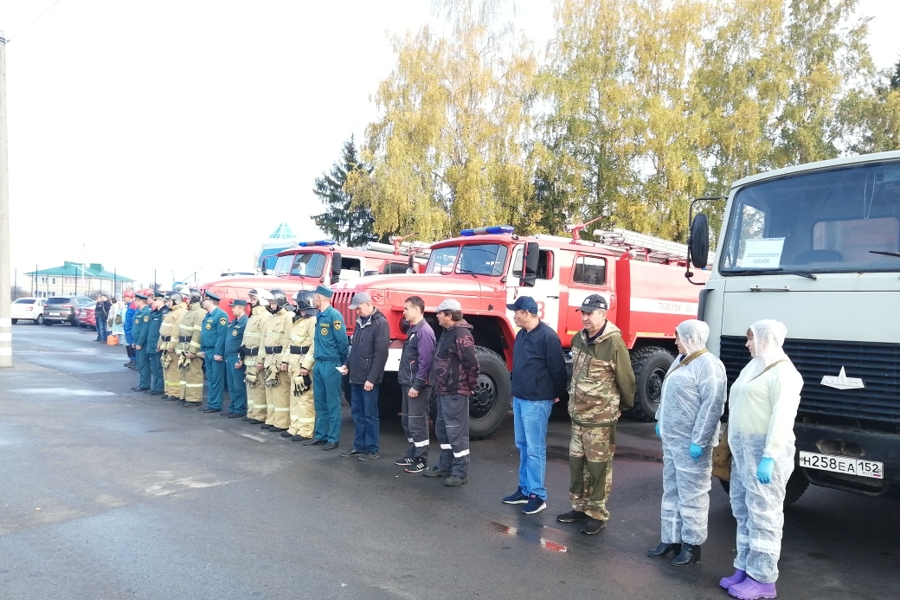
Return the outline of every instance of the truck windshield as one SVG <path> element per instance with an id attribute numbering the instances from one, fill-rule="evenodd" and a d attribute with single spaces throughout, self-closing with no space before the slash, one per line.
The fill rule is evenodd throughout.
<path id="1" fill-rule="evenodd" d="M 321 277 L 325 267 L 326 259 L 323 253 L 314 252 L 310 253 L 303 253 L 278 257 L 274 270 L 275 276 L 280 277 L 289 275 L 294 276 L 305 276 L 317 278 Z"/>
<path id="2" fill-rule="evenodd" d="M 426 273 L 454 273 L 497 276 L 502 274 L 505 266 L 508 250 L 505 245 L 497 244 L 469 244 L 460 246 L 450 246 L 432 250 L 426 269 Z"/>
<path id="3" fill-rule="evenodd" d="M 720 260 L 720 272 L 725 276 L 744 276 L 767 273 L 808 274 L 814 272 L 855 272 L 900 271 L 900 161 L 842 167 L 791 176 L 750 185 L 738 191 L 733 201 Z"/>

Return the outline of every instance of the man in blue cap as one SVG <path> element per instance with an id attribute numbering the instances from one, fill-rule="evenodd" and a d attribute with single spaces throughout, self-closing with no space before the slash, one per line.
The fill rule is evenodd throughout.
<path id="1" fill-rule="evenodd" d="M 313 381 L 316 422 L 313 439 L 303 442 L 304 445 L 322 445 L 324 450 L 329 451 L 338 447 L 341 425 L 341 389 L 342 375 L 340 369 L 345 363 L 349 355 L 349 341 L 341 314 L 331 306 L 332 290 L 320 284 L 315 290 L 314 304 L 318 311 L 314 344 L 314 354 Z"/>
<path id="2" fill-rule="evenodd" d="M 159 292 L 155 292 L 152 299 L 151 308 L 146 325 L 147 333 L 144 341 L 143 348 L 146 352 L 147 360 L 151 374 L 150 387 L 149 395 L 157 396 L 164 394 L 164 386 L 163 369 L 161 361 L 161 353 L 159 349 L 160 329 L 163 319 L 168 310 L 164 303 L 164 295 Z"/>
<path id="3" fill-rule="evenodd" d="M 247 409 L 247 392 L 244 380 L 245 367 L 244 362 L 243 338 L 248 319 L 246 315 L 247 300 L 237 299 L 232 302 L 231 307 L 234 317 L 229 325 L 224 347 L 226 382 L 230 400 L 229 412 L 220 414 L 229 418 L 236 418 L 245 416 Z"/>
<path id="4" fill-rule="evenodd" d="M 507 304 L 507 309 L 514 312 L 514 323 L 518 328 L 513 350 L 512 386 L 515 442 L 520 454 L 519 478 L 516 492 L 502 499 L 505 504 L 524 504 L 522 514 L 536 514 L 546 508 L 547 492 L 544 484 L 546 467 L 546 436 L 549 418 L 553 405 L 566 392 L 567 372 L 560 340 L 556 332 L 539 318 L 539 308 L 537 302 L 529 296 L 519 296 L 513 304 Z"/>
<path id="5" fill-rule="evenodd" d="M 138 291 L 135 295 L 135 310 L 132 320 L 132 336 L 134 343 L 136 367 L 139 373 L 139 384 L 131 390 L 136 391 L 150 391 L 150 367 L 147 356 L 146 345 L 150 309 L 147 305 L 148 296 Z"/>
<path id="6" fill-rule="evenodd" d="M 200 345 L 201 349 L 198 356 L 204 360 L 206 373 L 207 387 L 207 408 L 197 408 L 205 413 L 217 413 L 222 412 L 222 404 L 225 381 L 224 362 L 225 344 L 228 322 L 227 314 L 219 306 L 220 297 L 212 292 L 207 292 L 201 306 L 207 313 L 202 325 Z"/>

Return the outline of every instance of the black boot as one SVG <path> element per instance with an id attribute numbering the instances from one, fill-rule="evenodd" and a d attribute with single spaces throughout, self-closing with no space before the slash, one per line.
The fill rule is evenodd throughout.
<path id="1" fill-rule="evenodd" d="M 664 557 L 670 552 L 677 556 L 682 551 L 682 543 L 661 543 L 656 548 L 648 551 L 647 555 L 651 557 Z"/>
<path id="2" fill-rule="evenodd" d="M 675 558 L 670 562 L 674 566 L 687 566 L 693 563 L 700 563 L 701 553 L 701 549 L 700 545 L 692 545 L 684 543 L 681 550 Z"/>

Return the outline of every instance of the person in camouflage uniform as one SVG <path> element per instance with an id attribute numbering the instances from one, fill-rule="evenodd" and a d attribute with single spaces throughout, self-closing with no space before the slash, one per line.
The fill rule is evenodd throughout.
<path id="1" fill-rule="evenodd" d="M 569 391 L 569 413 L 572 425 L 569 454 L 570 472 L 570 499 L 574 510 L 556 516 L 558 521 L 566 523 L 576 522 L 583 523 L 581 533 L 593 535 L 605 528 L 610 516 L 606 504 L 611 491 L 612 477 L 612 462 L 615 449 L 615 427 L 620 414 L 620 407 L 630 408 L 634 405 L 635 379 L 628 350 L 617 327 L 607 320 L 608 303 L 602 295 L 595 294 L 587 297 L 580 308 L 584 328 L 572 339 L 573 368 Z"/>

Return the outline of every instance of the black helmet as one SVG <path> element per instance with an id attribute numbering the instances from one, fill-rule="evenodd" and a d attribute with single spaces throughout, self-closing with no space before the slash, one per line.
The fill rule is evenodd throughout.
<path id="1" fill-rule="evenodd" d="M 167 295 L 166 299 L 171 300 L 176 304 L 178 304 L 184 301 L 184 297 L 182 293 L 178 291 L 172 291 Z"/>
<path id="2" fill-rule="evenodd" d="M 192 304 L 200 302 L 202 300 L 203 296 L 202 292 L 196 288 L 190 288 L 190 299 L 189 303 Z"/>
<path id="3" fill-rule="evenodd" d="M 305 316 L 312 316 L 316 310 L 313 304 L 314 292 L 310 290 L 301 290 L 296 293 L 294 300 L 297 305 L 297 311 Z"/>
<path id="4" fill-rule="evenodd" d="M 274 301 L 279 309 L 284 308 L 288 305 L 288 301 L 286 295 L 282 290 L 277 289 L 273 289 L 269 291 L 272 295 Z"/>

